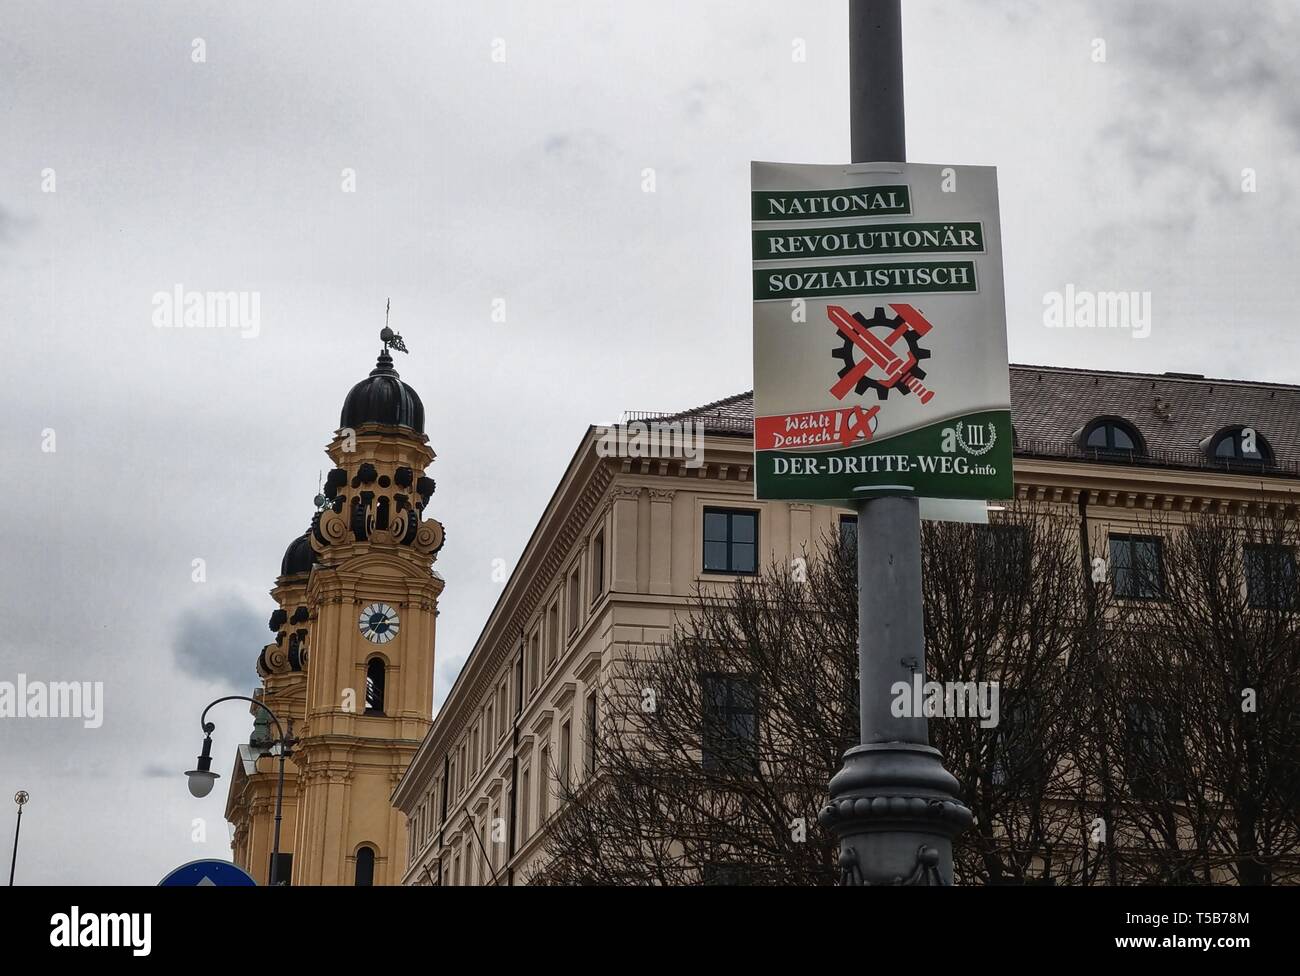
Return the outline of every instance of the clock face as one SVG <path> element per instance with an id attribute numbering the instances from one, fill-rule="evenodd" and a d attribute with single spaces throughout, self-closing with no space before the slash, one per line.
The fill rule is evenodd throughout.
<path id="1" fill-rule="evenodd" d="M 395 609 L 382 602 L 376 602 L 365 607 L 359 615 L 358 626 L 363 637 L 372 643 L 381 644 L 387 643 L 396 637 L 399 631 L 399 616 Z"/>

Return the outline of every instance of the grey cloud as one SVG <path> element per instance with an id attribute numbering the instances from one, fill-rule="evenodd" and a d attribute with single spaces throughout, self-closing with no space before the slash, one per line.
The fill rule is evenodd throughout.
<path id="1" fill-rule="evenodd" d="M 1111 58 L 1134 68 L 1154 84 L 1143 105 L 1154 110 L 1176 99 L 1193 99 L 1189 106 L 1198 115 L 1260 111 L 1273 115 L 1300 146 L 1300 106 L 1293 95 L 1300 85 L 1300 66 L 1291 55 L 1300 22 L 1292 2 L 1262 2 L 1234 11 L 1218 6 L 1159 0 L 1138 4 L 1122 0 L 1110 0 L 1103 9 L 1120 30 L 1108 39 Z"/>
<path id="2" fill-rule="evenodd" d="M 195 677 L 221 681 L 235 688 L 251 685 L 256 679 L 254 663 L 258 652 L 266 642 L 265 624 L 258 611 L 241 597 L 231 594 L 217 595 L 200 605 L 184 610 L 176 621 L 172 646 L 176 662 L 181 670 Z"/>

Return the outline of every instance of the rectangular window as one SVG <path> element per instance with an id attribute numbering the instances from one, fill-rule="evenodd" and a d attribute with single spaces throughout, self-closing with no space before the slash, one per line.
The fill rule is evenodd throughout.
<path id="1" fill-rule="evenodd" d="M 500 718 L 500 724 L 499 737 L 504 737 L 509 728 L 508 711 L 508 682 L 504 679 L 499 687 L 498 694 L 497 710 Z"/>
<path id="2" fill-rule="evenodd" d="M 705 769 L 740 774 L 757 772 L 758 758 L 757 695 L 754 685 L 747 679 L 735 675 L 705 674 L 702 678 L 703 703 L 702 732 L 703 765 Z"/>
<path id="3" fill-rule="evenodd" d="M 587 697 L 585 704 L 585 723 L 586 739 L 585 743 L 586 757 L 585 769 L 588 775 L 594 774 L 596 767 L 597 750 L 596 749 L 598 728 L 597 723 L 597 701 L 596 694 L 593 690 Z"/>
<path id="4" fill-rule="evenodd" d="M 1255 544 L 1249 543 L 1244 546 L 1244 563 L 1246 578 L 1248 604 L 1255 609 L 1290 609 L 1296 605 L 1296 559 L 1294 550 L 1286 546 L 1274 544 Z"/>
<path id="5" fill-rule="evenodd" d="M 1019 795 L 1019 791 L 1036 791 L 1045 787 L 1045 769 L 1041 744 L 1041 712 L 1037 703 L 1032 697 L 1012 689 L 1005 689 L 1002 694 L 1001 717 L 994 740 L 991 779 L 995 786 L 1008 786 Z"/>
<path id="6" fill-rule="evenodd" d="M 1028 529 L 1023 526 L 1001 524 L 975 525 L 976 551 L 976 571 L 986 578 L 1010 578 L 1022 583 L 1028 580 L 1030 561 Z"/>
<path id="7" fill-rule="evenodd" d="M 591 577 L 592 581 L 592 601 L 594 602 L 604 593 L 604 535 L 603 530 L 595 536 L 592 547 Z"/>
<path id="8" fill-rule="evenodd" d="M 575 568 L 569 579 L 568 590 L 568 604 L 567 608 L 568 624 L 568 635 L 571 636 L 578 630 L 580 609 L 580 595 L 578 570 Z"/>
<path id="9" fill-rule="evenodd" d="M 571 724 L 568 720 L 561 725 L 560 736 L 560 760 L 558 781 L 560 785 L 562 795 L 568 788 L 570 784 L 571 738 Z"/>
<path id="10" fill-rule="evenodd" d="M 1128 599 L 1159 599 L 1164 593 L 1162 554 L 1162 540 L 1155 537 L 1142 536 L 1112 535 L 1109 541 L 1112 579 L 1116 596 Z"/>
<path id="11" fill-rule="evenodd" d="M 523 678 L 524 664 L 524 656 L 521 648 L 521 652 L 515 663 L 515 692 L 516 696 L 515 707 L 515 716 L 518 717 L 522 712 L 524 692 L 524 682 Z"/>
<path id="12" fill-rule="evenodd" d="M 842 548 L 846 549 L 848 554 L 851 558 L 856 559 L 857 545 L 857 533 L 858 519 L 856 515 L 841 515 L 839 519 L 839 542 Z"/>
<path id="13" fill-rule="evenodd" d="M 1144 800 L 1165 799 L 1171 801 L 1182 801 L 1186 798 L 1181 784 L 1187 782 L 1188 767 L 1186 748 L 1175 712 L 1147 701 L 1129 702 L 1125 711 L 1125 724 L 1121 758 L 1124 775 L 1134 796 Z"/>
<path id="14" fill-rule="evenodd" d="M 556 662 L 559 642 L 559 613 L 558 602 L 551 604 L 548 616 L 548 626 L 546 656 L 547 668 L 551 667 Z"/>
<path id="15" fill-rule="evenodd" d="M 550 758 L 549 747 L 544 747 L 539 753 L 538 784 L 539 793 L 538 800 L 539 811 L 538 822 L 539 827 L 543 825 L 548 815 L 549 803 L 550 769 Z"/>
<path id="16" fill-rule="evenodd" d="M 519 844 L 527 840 L 530 834 L 530 813 L 531 791 L 530 787 L 531 767 L 525 767 L 521 775 L 519 815 Z"/>
<path id="17" fill-rule="evenodd" d="M 704 886 L 745 886 L 753 883 L 752 878 L 754 873 L 751 866 L 742 863 L 730 862 L 711 862 L 704 865 L 701 879 Z"/>
<path id="18" fill-rule="evenodd" d="M 758 532 L 758 511 L 705 508 L 704 512 L 703 549 L 703 568 L 705 572 L 741 574 L 755 574 L 757 570 Z"/>
<path id="19" fill-rule="evenodd" d="M 530 643 L 529 678 L 529 696 L 539 688 L 541 663 L 540 656 L 540 636 L 536 631 L 532 636 Z"/>

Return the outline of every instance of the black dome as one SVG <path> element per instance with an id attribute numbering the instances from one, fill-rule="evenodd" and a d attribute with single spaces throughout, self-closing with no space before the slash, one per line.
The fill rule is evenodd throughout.
<path id="1" fill-rule="evenodd" d="M 316 560 L 316 555 L 310 544 L 307 533 L 294 539 L 289 545 L 282 560 L 281 571 L 281 576 L 302 575 L 309 573 Z"/>
<path id="2" fill-rule="evenodd" d="M 400 380 L 388 351 L 384 349 L 368 378 L 355 385 L 346 397 L 341 413 L 340 428 L 355 428 L 368 423 L 375 423 L 409 428 L 418 433 L 424 433 L 424 408 L 418 395 L 411 387 Z"/>

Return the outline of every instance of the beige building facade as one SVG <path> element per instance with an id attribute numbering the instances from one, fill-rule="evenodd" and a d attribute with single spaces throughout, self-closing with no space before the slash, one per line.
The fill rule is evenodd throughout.
<path id="1" fill-rule="evenodd" d="M 682 414 L 639 419 L 702 430 L 702 455 L 641 457 L 635 449 L 611 452 L 608 428 L 588 429 L 459 676 L 392 797 L 406 824 L 405 861 L 392 875 L 408 885 L 520 884 L 543 862 L 547 820 L 555 813 L 561 780 L 574 784 L 592 773 L 602 688 L 624 656 L 667 638 L 695 588 L 747 576 L 772 561 L 787 561 L 854 518 L 848 508 L 753 500 L 752 396 L 746 392 Z M 1300 460 L 1300 387 L 1209 379 L 1191 374 L 1134 374 L 1014 365 L 1011 370 L 1016 494 L 1080 521 L 1084 538 L 1102 538 L 1108 560 L 1122 562 L 1143 541 L 1142 526 L 1151 513 L 1233 512 L 1258 504 L 1295 504 Z"/>

